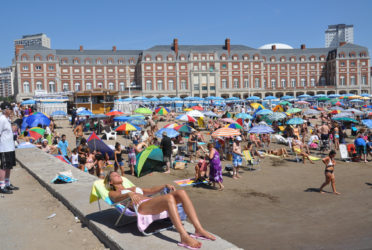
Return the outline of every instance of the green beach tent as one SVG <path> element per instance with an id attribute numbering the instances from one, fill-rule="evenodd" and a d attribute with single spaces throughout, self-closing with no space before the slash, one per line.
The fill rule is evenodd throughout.
<path id="1" fill-rule="evenodd" d="M 136 159 L 137 159 L 135 168 L 135 172 L 138 178 L 139 177 L 155 171 L 163 171 L 164 162 L 163 161 L 163 153 L 161 149 L 157 146 L 153 145 L 151 145 L 139 154 L 137 155 Z"/>

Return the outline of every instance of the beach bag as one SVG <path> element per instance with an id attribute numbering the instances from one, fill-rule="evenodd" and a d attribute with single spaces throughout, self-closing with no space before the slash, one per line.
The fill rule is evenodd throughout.
<path id="1" fill-rule="evenodd" d="M 182 170 L 185 169 L 185 162 L 183 161 L 177 161 L 176 163 L 175 161 L 174 169 L 178 170 Z"/>
<path id="2" fill-rule="evenodd" d="M 313 143 L 310 144 L 310 148 L 315 149 L 317 149 L 318 145 L 319 144 L 317 144 L 313 142 Z"/>
<path id="3" fill-rule="evenodd" d="M 51 182 L 51 183 L 58 184 L 71 183 L 77 181 L 77 179 L 73 178 L 73 176 L 71 170 L 66 171 L 60 172 L 59 172 L 56 176 Z"/>

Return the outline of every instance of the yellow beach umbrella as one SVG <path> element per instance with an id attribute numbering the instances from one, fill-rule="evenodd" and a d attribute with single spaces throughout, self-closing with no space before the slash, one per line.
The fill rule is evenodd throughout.
<path id="1" fill-rule="evenodd" d="M 359 99 L 364 100 L 370 100 L 370 98 L 368 97 L 362 97 Z"/>
<path id="2" fill-rule="evenodd" d="M 263 109 L 265 109 L 263 105 L 259 103 L 251 103 L 251 107 L 255 109 L 258 109 L 260 107 Z"/>

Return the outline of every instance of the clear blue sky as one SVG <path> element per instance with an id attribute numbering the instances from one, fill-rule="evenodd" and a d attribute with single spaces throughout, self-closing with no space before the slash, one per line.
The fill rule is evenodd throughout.
<path id="1" fill-rule="evenodd" d="M 51 38 L 52 48 L 59 49 L 78 49 L 81 44 L 86 49 L 111 49 L 114 44 L 119 49 L 145 49 L 158 44 L 170 44 L 173 38 L 179 38 L 179 44 L 223 44 L 225 38 L 229 37 L 232 44 L 242 44 L 256 48 L 266 43 L 277 42 L 286 43 L 294 47 L 299 47 L 303 42 L 308 47 L 324 47 L 324 32 L 329 24 L 354 24 L 354 42 L 372 49 L 372 1 L 365 0 L 349 1 L 344 0 L 282 1 L 261 0 L 255 1 L 213 0 L 195 0 L 179 1 L 175 0 L 141 1 L 109 0 L 66 0 L 60 1 L 24 0 L 12 1 L 1 1 L 0 8 L 0 21 L 2 29 L 0 37 L 0 67 L 9 66 L 14 55 L 13 41 L 27 34 L 44 33 Z"/>

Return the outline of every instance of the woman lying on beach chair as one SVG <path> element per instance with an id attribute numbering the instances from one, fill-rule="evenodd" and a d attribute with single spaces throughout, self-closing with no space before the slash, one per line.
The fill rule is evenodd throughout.
<path id="1" fill-rule="evenodd" d="M 282 147 L 284 148 L 280 148 L 273 150 L 267 150 L 267 154 L 276 156 L 280 156 L 286 158 L 284 157 L 289 157 L 289 155 L 286 149 L 287 148 Z"/>
<path id="2" fill-rule="evenodd" d="M 119 202 L 125 199 L 130 198 L 136 211 L 138 212 L 138 220 L 141 220 L 141 216 L 152 215 L 168 215 L 176 229 L 179 232 L 181 240 L 180 246 L 192 249 L 201 247 L 201 243 L 195 239 L 202 239 L 215 240 L 216 238 L 205 230 L 202 226 L 198 218 L 194 207 L 190 199 L 184 190 L 175 190 L 174 186 L 170 185 L 164 185 L 150 188 L 142 189 L 138 187 L 125 188 L 123 185 L 123 178 L 116 172 L 109 172 L 104 181 L 106 187 L 109 191 L 109 197 L 114 202 Z M 184 228 L 178 213 L 177 204 L 182 203 L 184 210 L 195 228 L 195 233 L 190 235 L 187 232 Z M 148 196 L 159 192 L 165 188 L 167 188 L 174 191 L 165 195 L 154 197 L 148 197 Z"/>

